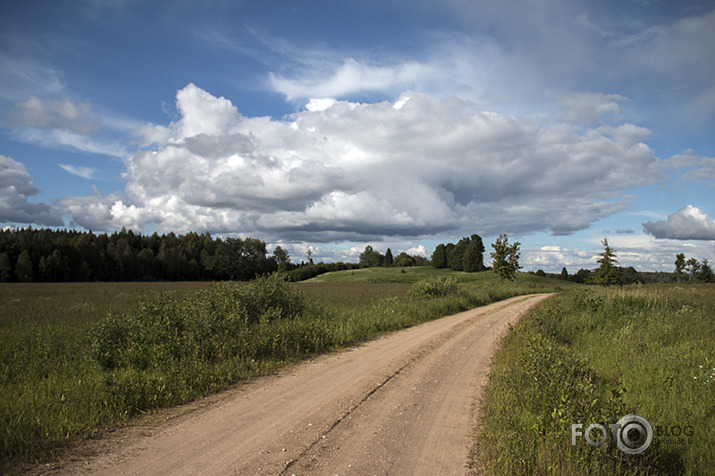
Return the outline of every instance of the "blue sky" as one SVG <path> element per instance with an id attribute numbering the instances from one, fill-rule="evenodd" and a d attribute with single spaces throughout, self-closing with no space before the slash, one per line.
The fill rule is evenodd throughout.
<path id="1" fill-rule="evenodd" d="M 715 5 L 710 1 L 505 1 L 427 0 L 335 1 L 121 0 L 27 1 L 5 0 L 0 8 L 0 223 L 4 226 L 47 226 L 110 231 L 124 227 L 147 233 L 207 231 L 217 235 L 252 236 L 287 248 L 294 262 L 304 259 L 309 246 L 317 259 L 355 261 L 365 246 L 430 255 L 436 244 L 479 233 L 488 244 L 501 232 L 522 243 L 522 263 L 527 271 L 593 268 L 606 236 L 622 264 L 642 270 L 672 270 L 676 253 L 715 261 Z"/>

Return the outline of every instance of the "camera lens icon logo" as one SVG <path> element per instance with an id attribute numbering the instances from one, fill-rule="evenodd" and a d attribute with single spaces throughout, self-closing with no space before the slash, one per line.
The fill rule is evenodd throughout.
<path id="1" fill-rule="evenodd" d="M 623 453 L 633 455 L 642 453 L 650 447 L 654 436 L 653 427 L 647 419 L 639 415 L 631 414 L 623 417 L 617 422 L 615 436 L 617 446 Z"/>
<path id="2" fill-rule="evenodd" d="M 624 453 L 630 455 L 640 454 L 649 448 L 654 438 L 654 432 L 651 424 L 646 418 L 632 413 L 621 418 L 617 423 L 608 425 L 611 431 L 612 437 L 616 440 L 616 444 L 619 450 Z M 604 426 L 598 423 L 594 423 L 588 426 L 585 431 L 580 431 L 584 424 L 571 424 L 571 445 L 576 446 L 578 437 L 584 437 L 586 441 L 589 445 L 598 447 L 604 444 L 608 438 L 608 432 Z M 600 434 L 600 438 L 594 440 L 591 433 L 593 431 Z"/>

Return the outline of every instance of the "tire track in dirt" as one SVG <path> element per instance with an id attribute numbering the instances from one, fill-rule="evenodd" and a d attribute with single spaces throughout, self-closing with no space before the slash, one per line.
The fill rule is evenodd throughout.
<path id="1" fill-rule="evenodd" d="M 494 350 L 511 323 L 515 323 L 530 308 L 549 295 L 517 297 L 399 331 L 345 351 L 326 355 L 298 364 L 275 376 L 262 378 L 223 393 L 206 403 L 154 427 L 130 430 L 104 443 L 100 454 L 85 460 L 76 459 L 45 469 L 52 474 L 172 475 L 181 474 L 465 474 L 478 402 Z"/>

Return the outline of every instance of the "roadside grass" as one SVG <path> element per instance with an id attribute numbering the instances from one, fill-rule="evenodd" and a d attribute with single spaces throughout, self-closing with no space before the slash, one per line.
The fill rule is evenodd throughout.
<path id="1" fill-rule="evenodd" d="M 708 285 L 637 285 L 623 288 L 578 288 L 548 300 L 522 319 L 517 327 L 506 336 L 493 360 L 472 455 L 472 469 L 479 474 L 705 474 L 715 466 L 712 444 L 715 438 L 715 287 Z M 572 447 L 571 425 L 580 423 L 582 433 L 591 424 L 598 423 L 607 429 L 626 414 L 638 414 L 648 419 L 654 428 L 653 444 L 644 453 L 629 456 L 618 450 L 609 429 L 607 443 L 600 447 L 589 446 L 582 435 Z M 603 435 L 596 429 L 591 435 L 594 441 Z"/>
<path id="2" fill-rule="evenodd" d="M 21 463 L 57 458 L 68 445 L 128 420 L 137 415 L 196 399 L 250 378 L 275 371 L 280 365 L 341 347 L 353 345 L 388 332 L 514 296 L 562 289 L 547 281 L 499 284 L 491 272 L 491 280 L 461 284 L 440 297 L 409 296 L 410 284 L 331 283 L 327 284 L 301 283 L 291 285 L 276 275 L 248 283 L 136 283 L 36 284 L 0 286 L 2 313 L 0 317 L 0 436 L 0 473 L 11 471 Z"/>

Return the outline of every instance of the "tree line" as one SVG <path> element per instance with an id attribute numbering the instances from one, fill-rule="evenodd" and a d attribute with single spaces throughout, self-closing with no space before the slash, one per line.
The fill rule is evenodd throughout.
<path id="1" fill-rule="evenodd" d="M 31 228 L 0 230 L 0 282 L 120 281 L 155 280 L 177 281 L 188 280 L 249 280 L 259 275 L 279 270 L 288 271 L 297 267 L 290 262 L 287 252 L 279 246 L 269 255 L 264 241 L 253 238 L 214 238 L 208 233 L 199 234 L 194 232 L 183 235 L 163 234 L 141 235 L 125 229 L 111 234 L 98 234 L 69 230 L 35 229 Z"/>
<path id="2" fill-rule="evenodd" d="M 386 267 L 427 266 L 431 265 L 436 268 L 450 268 L 456 271 L 477 272 L 489 269 L 484 264 L 484 253 L 485 249 L 482 238 L 477 234 L 473 234 L 469 237 L 464 237 L 456 243 L 446 243 L 438 244 L 431 256 L 431 260 L 420 256 L 412 256 L 402 252 L 394 259 L 390 248 L 383 254 L 376 251 L 369 244 L 360 255 L 360 267 Z M 496 242 L 491 245 L 494 250 L 490 255 L 493 260 L 492 268 L 497 274 L 501 282 L 514 279 L 516 272 L 522 267 L 519 263 L 520 255 L 519 249 L 520 242 L 509 244 L 507 235 L 503 234 L 497 238 Z"/>
<path id="3" fill-rule="evenodd" d="M 485 250 L 482 238 L 477 234 L 472 234 L 469 238 L 465 237 L 459 240 L 456 244 L 452 243 L 440 244 L 436 247 L 432 255 L 432 265 L 436 268 L 450 268 L 457 271 L 474 272 L 482 271 L 487 269 L 484 265 L 483 254 Z"/>
<path id="4" fill-rule="evenodd" d="M 367 245 L 359 257 L 359 267 L 363 268 L 372 267 L 402 267 L 425 266 L 429 266 L 430 262 L 427 258 L 417 255 L 410 255 L 403 251 L 395 257 L 389 247 L 384 254 L 374 250 L 371 245 Z"/>
<path id="5" fill-rule="evenodd" d="M 478 272 L 490 269 L 484 265 L 484 255 L 485 249 L 482 238 L 477 234 L 473 234 L 469 237 L 464 237 L 456 243 L 438 244 L 432 255 L 432 266 L 439 268 L 449 268 L 457 271 L 472 272 Z M 519 241 L 509 244 L 507 234 L 501 234 L 491 246 L 495 250 L 489 254 L 493 261 L 491 269 L 498 275 L 500 281 L 513 280 L 518 270 L 522 268 L 519 262 L 520 258 L 520 245 Z"/>
<path id="6" fill-rule="evenodd" d="M 638 272 L 634 267 L 619 267 L 614 265 L 618 263 L 616 251 L 609 244 L 605 238 L 602 242 L 604 249 L 597 261 L 599 264 L 599 268 L 592 270 L 579 269 L 573 276 L 569 274 L 565 266 L 559 275 L 548 274 L 541 270 L 537 270 L 534 274 L 544 277 L 548 276 L 583 284 L 622 285 L 641 283 L 680 283 L 686 275 L 689 282 L 715 283 L 715 276 L 707 259 L 701 262 L 695 258 L 686 258 L 684 252 L 676 255 L 674 272 Z"/>
<path id="7" fill-rule="evenodd" d="M 0 282 L 132 281 L 153 280 L 173 281 L 228 280 L 250 280 L 260 275 L 276 271 L 285 272 L 291 281 L 301 281 L 327 272 L 366 267 L 390 267 L 431 266 L 475 273 L 489 269 L 484 264 L 484 243 L 477 233 L 456 242 L 437 245 L 430 259 L 401 252 L 395 257 L 389 247 L 383 255 L 368 245 L 360 255 L 359 263 L 313 263 L 310 251 L 307 263 L 294 264 L 285 250 L 278 246 L 269 255 L 265 241 L 253 238 L 213 238 L 209 233 L 165 234 L 142 235 L 125 229 L 111 234 L 95 234 L 90 231 L 37 229 L 29 228 L 0 230 Z M 600 266 L 595 270 L 580 270 L 571 276 L 564 267 L 559 275 L 547 275 L 578 283 L 597 284 L 630 284 L 640 282 L 680 282 L 685 278 L 690 282 L 715 282 L 715 276 L 707 259 L 700 261 L 678 253 L 673 273 L 652 273 L 638 272 L 632 267 L 619 267 L 615 252 L 604 239 L 604 251 L 598 261 Z M 506 235 L 501 235 L 492 246 L 493 270 L 499 274 L 501 280 L 512 279 L 519 266 L 519 241 L 509 245 Z M 548 276 L 539 270 L 534 274 Z"/>
<path id="8" fill-rule="evenodd" d="M 694 257 L 686 258 L 685 253 L 680 253 L 676 255 L 675 266 L 675 273 L 678 284 L 687 272 L 688 282 L 696 281 L 710 283 L 715 283 L 715 275 L 712 270 L 707 258 L 701 262 Z"/>

